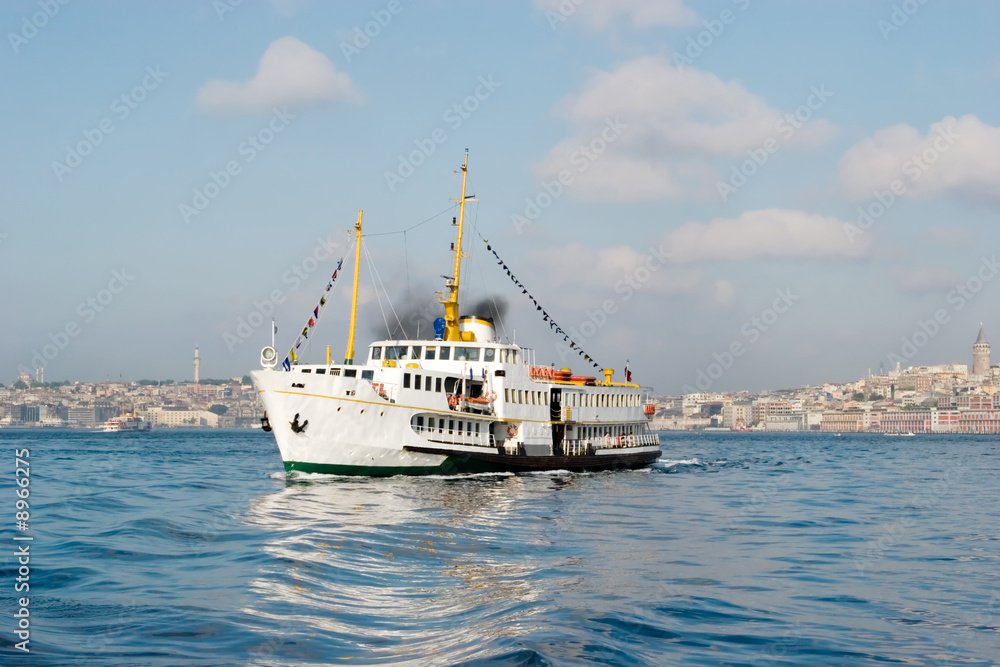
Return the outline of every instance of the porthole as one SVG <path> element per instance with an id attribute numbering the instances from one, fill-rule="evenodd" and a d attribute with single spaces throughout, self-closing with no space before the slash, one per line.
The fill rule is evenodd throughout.
<path id="1" fill-rule="evenodd" d="M 384 417 L 384 411 L 383 411 L 381 412 L 380 413 L 380 417 Z"/>
<path id="2" fill-rule="evenodd" d="M 365 410 L 363 409 L 361 409 L 360 412 L 360 414 L 364 414 Z"/>

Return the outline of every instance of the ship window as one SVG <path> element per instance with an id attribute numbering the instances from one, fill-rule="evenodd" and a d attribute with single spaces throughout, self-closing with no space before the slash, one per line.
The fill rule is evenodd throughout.
<path id="1" fill-rule="evenodd" d="M 439 419 L 438 422 L 438 431 L 442 433 L 444 432 L 445 424 L 444 419 Z"/>
<path id="2" fill-rule="evenodd" d="M 403 388 L 410 388 L 411 384 L 411 375 L 408 373 L 404 373 L 403 380 Z"/>
<path id="3" fill-rule="evenodd" d="M 523 392 L 523 390 L 517 390 L 517 403 L 524 403 Z"/>
<path id="4" fill-rule="evenodd" d="M 425 379 L 425 383 L 424 390 L 428 392 L 432 390 L 432 379 L 430 376 L 426 376 Z"/>
<path id="5" fill-rule="evenodd" d="M 303 373 L 311 373 L 311 369 L 302 368 L 301 371 Z"/>
<path id="6" fill-rule="evenodd" d="M 371 360 L 377 360 L 381 359 L 381 353 L 383 348 L 376 346 L 371 348 Z"/>
<path id="7" fill-rule="evenodd" d="M 435 383 L 435 391 L 437 392 L 441 392 L 442 390 L 442 379 L 440 378 L 436 378 Z"/>
<path id="8" fill-rule="evenodd" d="M 510 389 L 505 387 L 504 392 L 504 401 L 509 403 L 510 401 Z"/>
<path id="9" fill-rule="evenodd" d="M 367 380 L 373 380 L 374 372 L 375 371 L 369 370 L 363 370 L 362 373 L 362 379 Z"/>
<path id="10" fill-rule="evenodd" d="M 479 361 L 480 352 L 480 348 L 464 347 L 456 347 L 455 349 L 454 360 L 473 361 Z"/>
<path id="11" fill-rule="evenodd" d="M 457 429 L 458 433 L 461 434 L 463 429 L 463 423 L 460 419 L 458 422 Z"/>
<path id="12" fill-rule="evenodd" d="M 422 376 L 420 375 L 415 375 L 414 382 L 414 387 L 416 390 L 420 390 L 422 386 Z"/>
<path id="13" fill-rule="evenodd" d="M 454 431 L 454 420 L 448 420 L 448 431 L 451 435 Z"/>
<path id="14" fill-rule="evenodd" d="M 434 360 L 436 355 L 436 347 L 427 347 L 425 351 L 425 360 Z"/>
<path id="15" fill-rule="evenodd" d="M 513 363 L 517 364 L 518 360 L 517 350 L 513 350 L 511 351 L 512 359 L 512 363 Z"/>
<path id="16" fill-rule="evenodd" d="M 417 428 L 422 430 L 424 422 L 424 418 L 421 416 L 417 416 L 416 419 L 416 424 Z"/>
<path id="17" fill-rule="evenodd" d="M 480 424 L 481 423 L 477 422 L 475 424 L 475 432 L 477 435 L 480 434 Z"/>
<path id="18" fill-rule="evenodd" d="M 344 369 L 344 377 L 357 377 L 357 370 L 355 369 Z"/>
<path id="19" fill-rule="evenodd" d="M 422 346 L 413 346 L 410 358 L 415 360 L 419 360 L 421 358 Z"/>
<path id="20" fill-rule="evenodd" d="M 324 374 L 326 373 L 326 369 L 324 368 L 318 368 L 320 369 L 316 369 L 316 374 Z"/>
<path id="21" fill-rule="evenodd" d="M 385 348 L 385 358 L 388 360 L 398 360 L 407 358 L 407 348 L 404 346 L 389 346 Z"/>
<path id="22" fill-rule="evenodd" d="M 450 347 L 440 346 L 439 359 L 442 360 L 446 360 L 450 359 Z"/>
<path id="23" fill-rule="evenodd" d="M 496 350 L 493 348 L 488 348 L 484 350 L 484 354 L 483 358 L 484 362 L 494 362 L 496 357 Z"/>
<path id="24" fill-rule="evenodd" d="M 341 369 L 339 368 L 331 368 L 329 374 L 333 376 L 340 376 L 341 374 Z"/>
<path id="25" fill-rule="evenodd" d="M 471 436 L 472 432 L 472 425 L 469 421 L 466 424 L 466 434 Z"/>

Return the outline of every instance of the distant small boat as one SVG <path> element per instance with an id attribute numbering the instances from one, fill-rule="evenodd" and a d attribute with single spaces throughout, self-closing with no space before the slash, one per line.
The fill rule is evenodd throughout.
<path id="1" fill-rule="evenodd" d="M 750 432 L 752 429 L 748 428 L 743 420 L 737 420 L 735 424 L 730 428 L 730 431 L 737 432 Z"/>
<path id="2" fill-rule="evenodd" d="M 151 429 L 151 423 L 138 416 L 133 413 L 133 415 L 124 415 L 117 417 L 113 417 L 106 421 L 101 427 L 103 432 L 147 431 Z"/>

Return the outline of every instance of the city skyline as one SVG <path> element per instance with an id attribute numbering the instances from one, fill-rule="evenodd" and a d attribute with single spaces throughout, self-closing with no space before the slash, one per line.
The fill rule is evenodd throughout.
<path id="1" fill-rule="evenodd" d="M 0 8 L 7 43 L 0 62 L 13 97 L 0 114 L 10 129 L 0 223 L 0 275 L 8 285 L 0 328 L 0 381 L 44 365 L 45 379 L 168 378 L 191 366 L 190 349 L 199 344 L 208 377 L 240 377 L 256 367 L 274 316 L 283 356 L 346 249 L 345 234 L 362 208 L 378 277 L 364 269 L 358 344 L 374 339 L 383 318 L 373 285 L 382 279 L 397 311 L 420 309 L 433 302 L 447 259 L 456 170 L 469 147 L 473 205 L 467 305 L 499 294 L 510 304 L 504 328 L 546 362 L 583 368 L 578 357 L 561 355 L 550 329 L 489 257 L 479 235 L 492 243 L 542 305 L 601 365 L 621 371 L 629 358 L 637 381 L 673 395 L 733 355 L 712 389 L 795 387 L 839 375 L 845 381 L 873 367 L 953 361 L 979 330 L 1000 331 L 994 316 L 997 183 L 1000 178 L 1000 47 L 994 38 L 1000 9 L 988 3 L 846 3 L 779 6 L 748 2 L 538 0 L 470 7 L 456 3 L 183 2 L 169 7 L 89 7 L 16 0 Z M 339 358 L 346 342 L 346 289 L 335 293 L 309 355 L 321 361 L 328 343 Z"/>

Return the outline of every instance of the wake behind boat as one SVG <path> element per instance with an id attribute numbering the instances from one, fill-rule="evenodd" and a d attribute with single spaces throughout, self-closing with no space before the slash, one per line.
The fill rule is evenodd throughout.
<path id="1" fill-rule="evenodd" d="M 263 368 L 250 374 L 265 408 L 264 429 L 273 431 L 286 471 L 382 476 L 400 474 L 558 470 L 587 471 L 645 467 L 660 456 L 659 438 L 649 431 L 647 422 L 653 415 L 650 391 L 630 382 L 613 382 L 614 370 L 603 369 L 600 377 L 573 374 L 571 370 L 536 364 L 534 350 L 498 340 L 493 321 L 459 314 L 459 279 L 461 267 L 469 153 L 465 154 L 452 277 L 446 277 L 447 292 L 438 295 L 445 312 L 435 323 L 434 339 L 381 340 L 370 343 L 363 360 L 355 364 L 354 347 L 361 241 L 361 214 L 355 227 L 354 289 L 347 351 L 344 364 L 317 364 L 299 364 L 296 350 L 311 331 L 326 301 L 324 296 L 279 371 L 274 346 L 265 347 L 260 357 Z M 549 323 L 577 350 L 578 346 L 553 322 Z M 326 291 L 339 275 L 340 264 Z"/>

